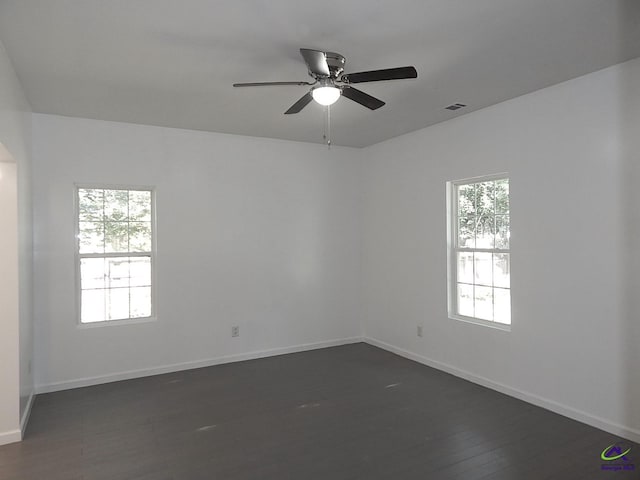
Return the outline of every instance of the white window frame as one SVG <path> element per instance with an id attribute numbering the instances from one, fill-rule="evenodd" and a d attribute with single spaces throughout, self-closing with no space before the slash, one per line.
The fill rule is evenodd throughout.
<path id="1" fill-rule="evenodd" d="M 507 180 L 511 183 L 507 172 L 450 181 L 446 183 L 447 206 L 447 231 L 448 299 L 448 318 L 507 331 L 511 330 L 513 317 L 511 314 L 511 324 L 462 315 L 458 313 L 457 296 L 458 273 L 457 252 L 469 252 L 504 253 L 509 254 L 511 264 L 511 251 L 512 241 L 510 237 L 508 249 L 486 248 L 463 248 L 458 246 L 458 202 L 457 187 L 470 184 L 501 180 Z M 511 208 L 509 208 L 509 218 L 511 215 Z M 509 230 L 511 230 L 511 222 L 509 222 Z M 511 293 L 511 283 L 508 289 Z"/>
<path id="2" fill-rule="evenodd" d="M 156 275 L 156 246 L 157 242 L 156 227 L 156 189 L 152 186 L 142 186 L 90 183 L 75 183 L 73 191 L 74 198 L 75 268 L 76 274 L 75 291 L 76 299 L 75 303 L 77 324 L 77 328 L 91 328 L 109 326 L 126 325 L 153 322 L 157 320 L 156 297 L 157 286 Z M 135 252 L 84 254 L 80 254 L 80 214 L 79 193 L 80 189 L 124 190 L 131 191 L 148 191 L 151 195 L 151 252 Z M 81 263 L 82 258 L 103 258 L 136 257 L 143 257 L 150 256 L 151 260 L 151 312 L 150 316 L 89 322 L 82 322 L 81 304 L 82 300 Z"/>

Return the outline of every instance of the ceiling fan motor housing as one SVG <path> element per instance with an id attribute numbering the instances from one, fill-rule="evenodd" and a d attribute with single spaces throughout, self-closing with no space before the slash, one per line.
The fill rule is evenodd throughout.
<path id="1" fill-rule="evenodd" d="M 338 53 L 332 52 L 325 52 L 326 60 L 329 67 L 330 75 L 331 79 L 336 79 L 343 73 L 346 60 L 344 56 Z"/>

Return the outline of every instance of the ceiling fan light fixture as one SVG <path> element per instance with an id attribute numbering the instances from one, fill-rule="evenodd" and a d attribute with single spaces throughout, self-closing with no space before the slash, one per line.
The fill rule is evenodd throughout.
<path id="1" fill-rule="evenodd" d="M 318 87 L 312 90 L 312 96 L 315 101 L 321 105 L 328 106 L 334 104 L 339 98 L 341 94 L 341 90 L 339 88 L 332 86 L 321 86 L 323 87 Z"/>

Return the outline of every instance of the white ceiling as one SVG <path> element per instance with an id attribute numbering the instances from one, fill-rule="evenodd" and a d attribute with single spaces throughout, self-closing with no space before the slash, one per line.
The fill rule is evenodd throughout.
<path id="1" fill-rule="evenodd" d="M 640 0 L 326 0 L 313 2 L 288 0 L 0 0 L 0 40 L 4 43 L 34 111 L 46 113 L 311 142 L 322 142 L 324 110 L 313 102 L 298 115 L 283 115 L 284 111 L 307 91 L 301 86 L 233 89 L 233 82 L 310 80 L 298 51 L 300 47 L 339 52 L 347 57 L 346 72 L 415 65 L 419 79 L 362 84 L 357 87 L 387 102 L 385 106 L 373 112 L 344 98 L 331 108 L 333 144 L 362 147 L 618 63 L 640 56 Z M 458 101 L 470 107 L 453 113 L 443 108 Z"/>

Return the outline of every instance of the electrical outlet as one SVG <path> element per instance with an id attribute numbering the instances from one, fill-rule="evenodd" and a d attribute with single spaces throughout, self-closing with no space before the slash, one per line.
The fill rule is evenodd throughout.
<path id="1" fill-rule="evenodd" d="M 417 328 L 417 336 L 419 337 L 423 337 L 423 327 L 422 325 L 418 325 Z"/>
<path id="2" fill-rule="evenodd" d="M 232 331 L 231 336 L 234 337 L 239 337 L 239 326 L 232 326 Z"/>

